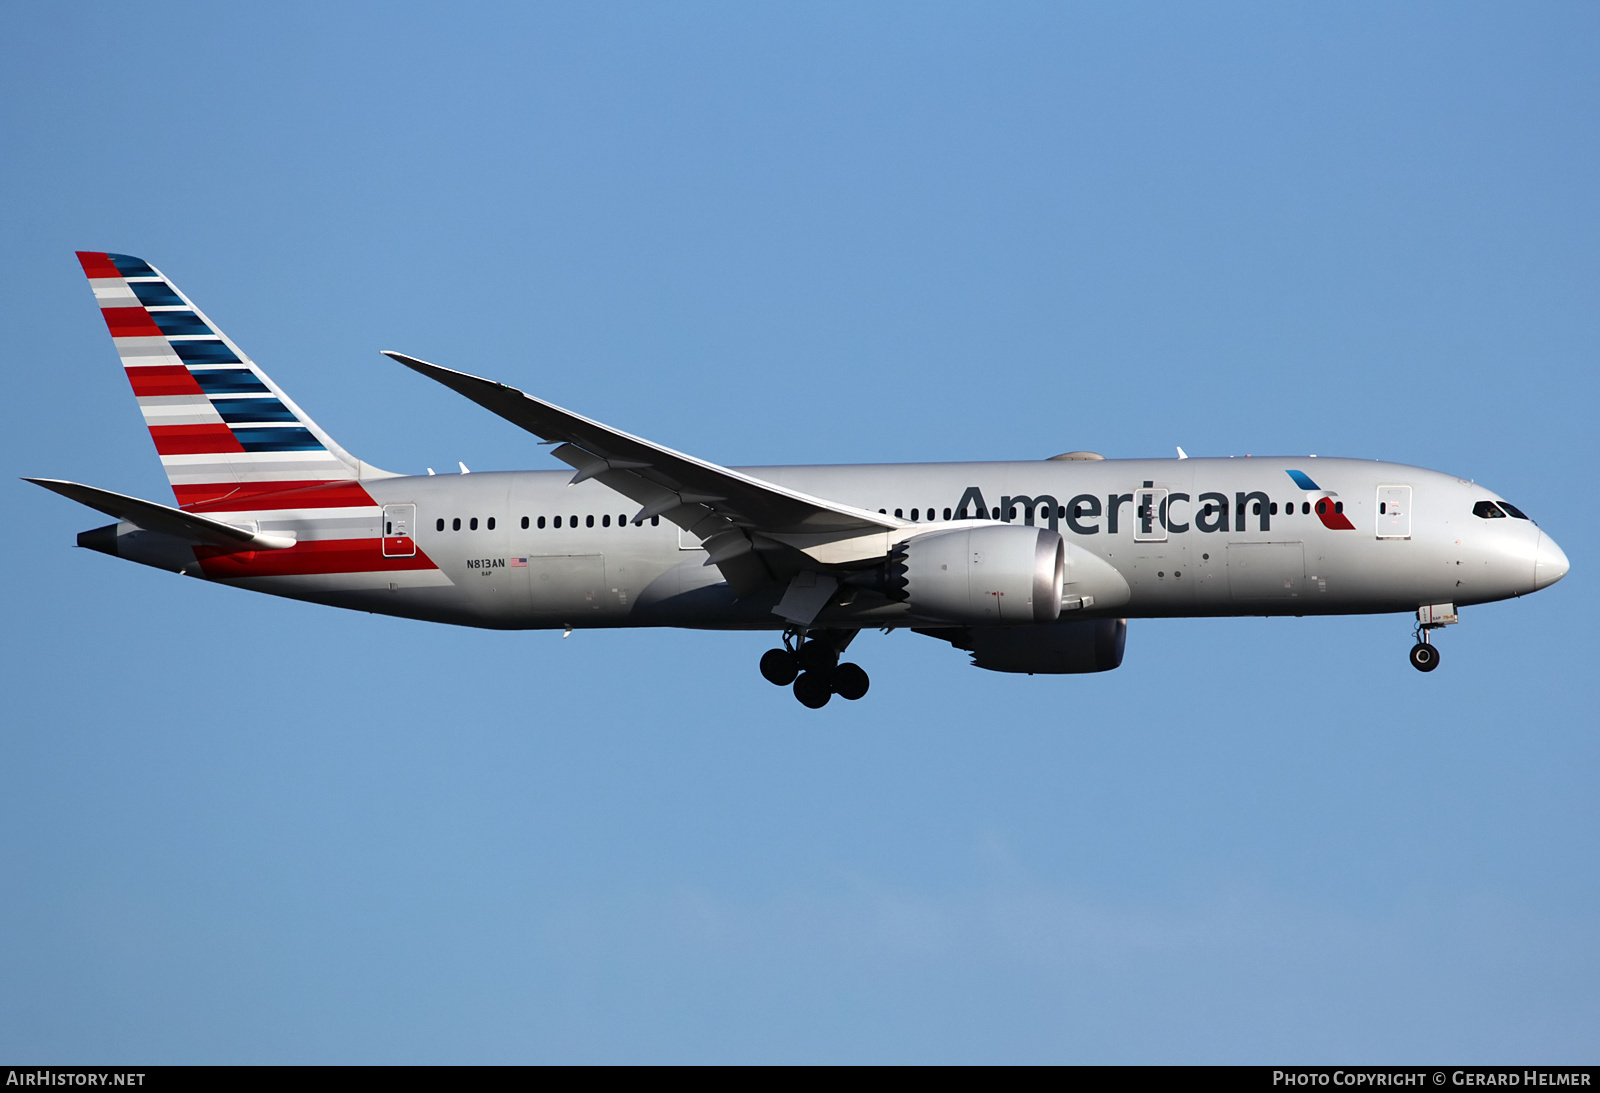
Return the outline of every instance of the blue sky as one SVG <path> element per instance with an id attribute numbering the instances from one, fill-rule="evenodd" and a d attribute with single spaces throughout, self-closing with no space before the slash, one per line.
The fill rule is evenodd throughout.
<path id="1" fill-rule="evenodd" d="M 81 5 L 16 9 L 0 44 L 0 311 L 14 416 L 0 443 L 8 473 L 0 746 L 0 1057 L 41 1062 L 1042 1061 L 1079 1062 L 1594 1062 L 1600 1021 L 1594 512 L 1576 496 L 1596 462 L 1600 15 L 1591 5 L 1363 5 Z M 501 379 L 633 432 L 723 463 L 1027 459 L 1085 447 L 1116 456 L 1336 453 L 1430 466 L 1484 482 L 1533 514 L 1571 556 L 1572 575 L 1534 598 L 1467 610 L 1431 676 L 1411 670 L 1406 618 L 1136 621 L 1123 668 L 1096 678 L 1014 678 L 970 669 L 954 650 L 908 633 L 865 636 L 851 651 L 874 675 L 869 698 L 812 714 L 756 675 L 760 636 L 686 632 L 481 633 L 346 613 L 205 586 L 71 548 L 96 517 L 15 477 L 59 476 L 163 500 L 168 490 L 72 250 L 136 253 L 161 267 L 348 449 L 386 469 L 553 467 L 530 437 L 377 355 L 386 347 Z"/>

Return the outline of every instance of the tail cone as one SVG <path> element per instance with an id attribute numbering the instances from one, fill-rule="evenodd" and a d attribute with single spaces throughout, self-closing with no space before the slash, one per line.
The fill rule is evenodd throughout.
<path id="1" fill-rule="evenodd" d="M 117 543 L 118 523 L 104 526 L 79 533 L 76 542 L 79 547 L 93 550 L 112 556 L 118 556 Z"/>

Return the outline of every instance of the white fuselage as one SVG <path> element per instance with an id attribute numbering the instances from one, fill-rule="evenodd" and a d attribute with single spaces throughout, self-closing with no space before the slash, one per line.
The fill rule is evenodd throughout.
<path id="1" fill-rule="evenodd" d="M 956 519 L 1035 523 L 1057 529 L 1068 544 L 1068 595 L 1079 572 L 1090 595 L 1076 617 L 1152 617 L 1399 612 L 1434 603 L 1465 605 L 1524 595 L 1560 577 L 1567 565 L 1558 547 L 1528 519 L 1475 517 L 1474 504 L 1499 496 L 1465 479 L 1409 466 L 1345 459 L 1253 458 L 763 467 L 738 470 L 784 487 L 917 521 L 905 537 L 961 526 Z M 661 518 L 633 523 L 637 504 L 593 480 L 569 486 L 570 470 L 384 478 L 363 483 L 381 509 L 368 513 L 238 512 L 264 532 L 293 534 L 299 540 L 368 538 L 378 552 L 384 513 L 401 513 L 413 520 L 415 549 L 436 567 L 395 573 L 271 574 L 269 554 L 261 554 L 263 574 L 216 578 L 260 591 L 382 613 L 491 628 L 659 626 L 779 629 L 785 622 L 771 611 L 778 592 L 737 599 L 693 536 Z M 881 597 L 845 595 L 823 612 L 816 625 L 855 626 L 931 625 Z M 124 557 L 172 567 L 172 547 L 127 542 L 118 549 Z M 1319 488 L 1304 489 L 1291 470 Z M 1328 518 L 1309 510 L 1322 503 Z"/>

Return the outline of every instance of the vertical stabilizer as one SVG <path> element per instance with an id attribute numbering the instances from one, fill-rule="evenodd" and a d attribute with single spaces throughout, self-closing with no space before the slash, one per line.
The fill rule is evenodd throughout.
<path id="1" fill-rule="evenodd" d="M 341 448 L 160 272 L 137 257 L 99 252 L 78 252 L 180 507 L 220 502 L 240 503 L 250 496 L 390 476 L 360 462 Z"/>

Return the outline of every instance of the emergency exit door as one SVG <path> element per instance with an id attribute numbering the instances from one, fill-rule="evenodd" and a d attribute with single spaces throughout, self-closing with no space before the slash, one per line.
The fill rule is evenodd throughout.
<path id="1" fill-rule="evenodd" d="M 413 537 L 416 514 L 416 504 L 392 504 L 383 507 L 382 552 L 384 557 L 413 557 L 416 553 L 416 545 Z"/>
<path id="2" fill-rule="evenodd" d="M 1136 542 L 1163 542 L 1167 540 L 1166 514 L 1168 491 L 1163 488 L 1144 487 L 1134 493 L 1135 513 L 1135 531 L 1134 538 Z"/>
<path id="3" fill-rule="evenodd" d="M 1412 488 L 1408 485 L 1384 485 L 1377 488 L 1376 519 L 1377 523 L 1376 538 L 1381 539 L 1410 539 L 1412 534 Z"/>

